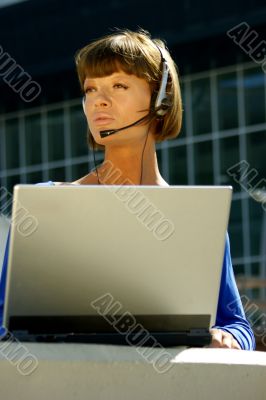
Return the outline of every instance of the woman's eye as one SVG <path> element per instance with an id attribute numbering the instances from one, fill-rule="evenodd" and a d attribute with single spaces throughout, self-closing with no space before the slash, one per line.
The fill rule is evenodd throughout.
<path id="1" fill-rule="evenodd" d="M 88 94 L 96 91 L 97 89 L 95 87 L 89 86 L 84 89 L 84 94 Z M 115 88 L 120 89 L 124 89 L 124 90 L 128 89 L 128 86 L 124 84 L 118 83 L 117 83 L 112 86 Z"/>
<path id="2" fill-rule="evenodd" d="M 96 89 L 92 87 L 87 87 L 86 89 L 85 87 L 84 93 L 86 94 L 94 91 Z"/>
<path id="3" fill-rule="evenodd" d="M 125 85 L 120 83 L 118 83 L 114 85 L 114 87 L 119 88 L 128 89 L 128 86 Z"/>

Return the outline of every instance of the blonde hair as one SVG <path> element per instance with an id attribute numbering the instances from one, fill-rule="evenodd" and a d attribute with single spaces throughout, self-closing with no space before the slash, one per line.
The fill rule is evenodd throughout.
<path id="1" fill-rule="evenodd" d="M 87 76 L 92 78 L 108 76 L 115 72 L 122 70 L 128 74 L 133 74 L 140 78 L 144 78 L 150 85 L 152 94 L 152 99 L 156 98 L 162 77 L 162 60 L 160 52 L 157 46 L 162 47 L 169 67 L 169 75 L 167 87 L 167 95 L 170 101 L 171 106 L 164 118 L 158 119 L 154 133 L 156 142 L 160 142 L 167 139 L 174 138 L 180 133 L 182 122 L 182 102 L 177 69 L 175 64 L 164 44 L 160 39 L 151 39 L 150 35 L 147 31 L 141 30 L 135 32 L 128 30 L 118 30 L 113 33 L 98 39 L 90 43 L 78 51 L 75 56 L 77 72 L 82 92 L 84 93 L 84 82 Z M 88 142 L 96 149 L 105 148 L 95 142 L 89 131 L 88 134 Z"/>

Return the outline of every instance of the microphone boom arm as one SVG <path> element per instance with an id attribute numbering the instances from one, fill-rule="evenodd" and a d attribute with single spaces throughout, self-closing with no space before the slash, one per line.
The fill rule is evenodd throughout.
<path id="1" fill-rule="evenodd" d="M 154 112 L 150 113 L 143 117 L 131 124 L 121 128 L 117 129 L 113 129 L 100 131 L 100 135 L 102 139 L 103 138 L 109 136 L 118 132 L 126 129 L 137 125 L 146 120 L 147 119 L 152 119 L 154 116 Z"/>

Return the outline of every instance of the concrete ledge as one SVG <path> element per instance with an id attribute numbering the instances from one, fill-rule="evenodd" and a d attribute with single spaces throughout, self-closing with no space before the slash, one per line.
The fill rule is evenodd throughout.
<path id="1" fill-rule="evenodd" d="M 265 382 L 266 374 L 266 353 L 223 349 L 193 348 L 188 349 L 183 347 L 164 349 L 169 354 L 170 367 L 164 372 L 158 370 L 156 363 L 160 358 L 163 350 L 146 348 L 140 350 L 146 353 L 146 360 L 143 353 L 138 353 L 137 349 L 132 347 L 77 344 L 47 344 L 23 343 L 27 352 L 36 357 L 38 364 L 30 374 L 23 374 L 26 370 L 21 362 L 15 356 L 10 362 L 10 356 L 19 346 L 15 343 L 9 344 L 8 349 L 4 347 L 4 342 L 0 342 L 0 397 L 6 400 L 20 399 L 35 400 L 60 399 L 64 400 L 73 399 L 109 399 L 119 400 L 142 399 L 163 400 L 172 399 L 179 400 L 188 399 L 218 400 L 223 399 L 242 400 L 249 399 L 260 400 L 265 399 L 266 386 Z"/>

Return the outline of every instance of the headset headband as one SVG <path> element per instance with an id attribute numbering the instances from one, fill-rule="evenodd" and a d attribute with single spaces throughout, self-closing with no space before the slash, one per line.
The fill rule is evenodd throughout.
<path id="1" fill-rule="evenodd" d="M 164 116 L 167 112 L 170 105 L 166 91 L 166 89 L 168 81 L 169 72 L 169 68 L 165 55 L 165 50 L 161 47 L 156 44 L 155 44 L 160 53 L 161 57 L 162 65 L 162 76 L 159 90 L 154 105 L 154 109 L 156 110 L 156 114 L 161 117 L 162 116 Z"/>

